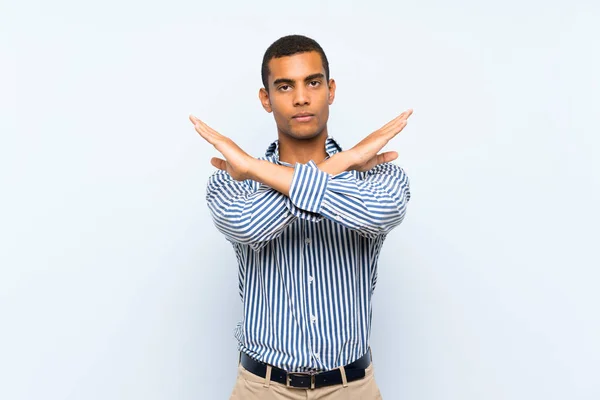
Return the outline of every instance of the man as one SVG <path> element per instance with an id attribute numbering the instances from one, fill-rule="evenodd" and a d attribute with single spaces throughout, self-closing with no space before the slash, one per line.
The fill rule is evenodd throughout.
<path id="1" fill-rule="evenodd" d="M 334 102 L 336 83 L 329 76 L 329 65 L 323 49 L 312 39 L 297 34 L 280 38 L 267 49 L 263 59 L 262 72 L 263 87 L 258 92 L 264 110 L 274 115 L 279 137 L 268 148 L 264 157 L 255 158 L 247 154 L 229 138 L 220 134 L 192 115 L 190 119 L 198 133 L 221 153 L 225 159 L 211 158 L 211 164 L 219 169 L 209 178 L 206 197 L 216 228 L 232 243 L 239 265 L 239 291 L 244 307 L 244 319 L 236 326 L 235 335 L 239 342 L 240 357 L 237 380 L 230 399 L 381 399 L 374 377 L 369 344 L 371 321 L 371 297 L 376 284 L 378 256 L 386 235 L 403 220 L 410 194 L 408 177 L 401 168 L 391 163 L 399 155 L 393 151 L 377 154 L 406 124 L 413 110 L 408 110 L 346 151 L 328 134 L 327 123 L 330 105 Z"/>

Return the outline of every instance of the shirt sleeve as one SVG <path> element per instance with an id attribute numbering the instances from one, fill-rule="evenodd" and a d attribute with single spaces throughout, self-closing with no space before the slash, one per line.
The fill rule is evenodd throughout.
<path id="1" fill-rule="evenodd" d="M 206 191 L 206 198 L 215 226 L 229 241 L 249 245 L 256 251 L 260 250 L 269 241 L 280 235 L 287 226 L 299 218 L 315 221 L 323 218 L 322 216 L 297 208 L 287 196 L 263 184 L 249 180 L 243 181 L 235 181 L 226 171 L 218 170 L 209 179 Z"/>
<path id="2" fill-rule="evenodd" d="M 357 177 L 353 171 L 348 171 L 335 175 L 331 175 L 317 168 L 316 164 L 312 161 L 307 164 L 296 163 L 289 197 L 292 203 L 297 207 L 308 212 L 319 214 L 359 233 L 364 236 L 372 238 L 389 233 L 392 229 L 401 223 L 405 216 L 407 205 L 410 199 L 410 188 L 408 176 L 402 168 L 392 163 L 379 164 L 362 176 Z"/>

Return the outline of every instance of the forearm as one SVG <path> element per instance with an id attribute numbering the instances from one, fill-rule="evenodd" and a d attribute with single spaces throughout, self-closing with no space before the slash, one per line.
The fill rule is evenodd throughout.
<path id="1" fill-rule="evenodd" d="M 369 171 L 364 179 L 358 179 L 349 174 L 340 175 L 338 179 L 331 180 L 328 184 L 317 212 L 324 217 L 336 221 L 350 229 L 356 230 L 361 235 L 373 238 L 381 234 L 385 234 L 401 223 L 404 217 L 410 196 L 410 188 L 408 178 L 403 169 L 391 163 L 380 164 L 380 165 Z"/>
<path id="2" fill-rule="evenodd" d="M 246 181 L 236 181 L 225 171 L 219 170 L 210 177 L 207 185 L 206 200 L 217 229 L 227 237 L 230 241 L 249 245 L 255 250 L 259 250 L 269 241 L 281 234 L 286 227 L 296 219 L 297 210 L 289 205 L 290 199 L 277 191 L 264 185 L 255 185 L 256 182 Z"/>
<path id="3" fill-rule="evenodd" d="M 311 161 L 308 165 L 297 163 L 293 168 L 258 159 L 251 167 L 251 179 L 261 183 L 279 192 L 288 198 L 296 209 L 313 216 L 321 216 L 335 221 L 369 238 L 388 232 L 403 220 L 410 193 L 408 179 L 402 169 L 389 163 L 379 165 L 369 172 L 366 180 L 358 179 L 352 174 L 341 174 L 352 168 L 351 154 L 341 152 L 318 164 Z"/>
<path id="4" fill-rule="evenodd" d="M 351 165 L 351 155 L 349 150 L 335 153 L 334 155 L 318 164 L 317 163 L 317 167 L 322 171 L 326 172 L 330 175 L 334 176 L 346 171 L 348 171 Z"/>
<path id="5" fill-rule="evenodd" d="M 270 162 L 265 160 L 257 160 L 251 165 L 250 178 L 251 179 L 264 184 L 289 197 L 290 188 L 292 183 L 294 172 L 294 168 L 276 164 Z M 341 152 L 336 154 L 316 165 L 320 170 L 330 175 L 336 175 L 347 170 L 351 164 L 347 152 Z"/>
<path id="6" fill-rule="evenodd" d="M 250 168 L 249 175 L 250 179 L 270 187 L 287 196 L 288 196 L 294 173 L 294 168 L 289 167 L 272 163 L 268 161 L 264 160 L 255 159 Z"/>

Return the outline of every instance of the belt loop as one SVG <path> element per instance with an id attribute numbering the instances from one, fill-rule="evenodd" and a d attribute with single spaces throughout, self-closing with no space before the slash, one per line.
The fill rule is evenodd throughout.
<path id="1" fill-rule="evenodd" d="M 241 359 L 242 353 L 240 350 L 238 360 L 238 367 L 241 363 Z"/>
<path id="2" fill-rule="evenodd" d="M 347 379 L 344 366 L 340 366 L 339 368 L 340 370 L 342 379 L 343 387 L 347 387 L 348 386 Z"/>
<path id="3" fill-rule="evenodd" d="M 267 364 L 266 369 L 265 381 L 263 385 L 264 387 L 268 387 L 270 386 L 271 374 L 272 366 Z"/>

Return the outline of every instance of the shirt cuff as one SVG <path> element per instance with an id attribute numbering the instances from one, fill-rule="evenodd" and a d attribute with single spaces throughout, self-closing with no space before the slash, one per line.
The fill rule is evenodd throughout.
<path id="1" fill-rule="evenodd" d="M 309 212 L 310 211 L 303 210 L 295 206 L 289 198 L 288 196 L 286 199 L 286 206 L 289 210 L 290 214 L 297 218 L 312 222 L 319 222 L 325 218 L 321 214 Z"/>
<path id="2" fill-rule="evenodd" d="M 296 207 L 314 213 L 319 213 L 324 195 L 325 195 L 329 178 L 329 174 L 317 168 L 314 162 L 306 164 L 295 163 L 293 178 L 289 193 L 289 198 Z"/>

